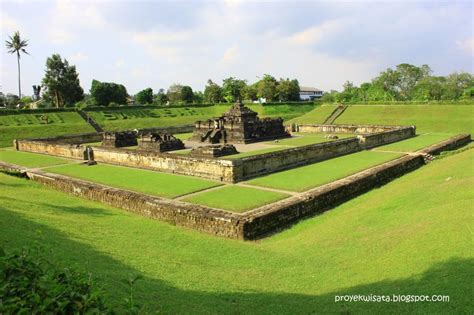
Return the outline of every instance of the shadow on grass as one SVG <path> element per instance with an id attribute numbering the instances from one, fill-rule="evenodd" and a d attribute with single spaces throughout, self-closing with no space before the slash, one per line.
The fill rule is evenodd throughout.
<path id="1" fill-rule="evenodd" d="M 38 202 L 31 202 L 23 200 L 10 197 L 4 197 L 3 195 L 0 199 L 5 200 L 11 201 L 20 204 L 24 204 L 26 209 L 33 209 L 41 205 L 46 207 L 58 213 L 59 214 L 64 213 L 80 215 L 97 216 L 113 216 L 113 214 L 99 207 L 91 207 L 75 206 L 71 207 L 66 205 L 62 205 L 60 206 L 48 203 Z M 22 187 L 22 184 L 5 184 L 5 186 L 16 187 Z M 5 208 L 0 208 L 1 209 Z"/>
<path id="2" fill-rule="evenodd" d="M 60 231 L 31 221 L 19 214 L 0 207 L 0 244 L 10 250 L 17 249 L 23 246 L 31 246 L 34 239 L 45 249 L 45 254 L 59 266 L 69 266 L 79 271 L 90 272 L 100 285 L 106 289 L 109 295 L 109 299 L 115 308 L 122 312 L 123 299 L 127 296 L 128 286 L 122 281 L 140 274 L 144 277 L 134 287 L 134 297 L 139 304 L 143 306 L 145 314 L 158 312 L 178 314 L 199 313 L 215 314 L 219 313 L 232 314 L 285 314 L 338 313 L 342 314 L 363 313 L 427 313 L 434 314 L 467 313 L 473 310 L 472 291 L 474 259 L 454 258 L 448 261 L 434 265 L 424 273 L 405 279 L 375 282 L 317 296 L 279 292 L 204 292 L 180 289 L 165 281 L 148 277 L 135 268 L 96 250 L 92 247 L 71 239 Z M 351 295 L 362 294 L 390 295 L 395 294 L 450 295 L 450 302 L 446 303 L 401 303 L 335 302 L 335 295 Z M 203 270 L 203 277 L 213 270 Z M 314 283 L 315 289 L 320 284 Z"/>

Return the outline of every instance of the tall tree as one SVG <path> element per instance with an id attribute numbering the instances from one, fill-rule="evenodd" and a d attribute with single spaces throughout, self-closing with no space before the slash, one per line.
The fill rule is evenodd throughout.
<path id="1" fill-rule="evenodd" d="M 135 101 L 139 103 L 140 104 L 151 104 L 153 101 L 153 92 L 152 88 L 147 88 L 139 92 L 135 95 Z"/>
<path id="2" fill-rule="evenodd" d="M 74 65 L 70 65 L 66 59 L 63 60 L 59 54 L 55 54 L 48 58 L 47 57 L 45 75 L 42 81 L 43 86 L 45 91 L 44 98 L 54 103 L 56 107 L 62 107 L 66 105 L 72 105 L 77 102 L 82 100 L 84 97 L 84 92 L 80 84 L 78 74 Z"/>
<path id="3" fill-rule="evenodd" d="M 215 83 L 210 79 L 209 79 L 205 88 L 204 92 L 204 96 L 205 102 L 210 103 L 219 103 L 222 99 L 222 89 L 219 85 Z"/>
<path id="4" fill-rule="evenodd" d="M 127 104 L 127 100 L 128 94 L 126 88 L 121 84 L 114 83 L 110 82 L 101 82 L 93 79 L 91 86 L 90 92 L 97 105 L 104 106 L 108 106 L 112 103 L 119 104 Z"/>
<path id="5" fill-rule="evenodd" d="M 278 83 L 277 88 L 278 99 L 281 101 L 299 101 L 300 97 L 299 92 L 300 94 L 300 90 L 299 83 L 296 79 L 292 80 L 288 79 L 282 79 L 282 77 Z"/>
<path id="6" fill-rule="evenodd" d="M 259 81 L 257 83 L 257 94 L 258 98 L 263 98 L 267 100 L 265 101 L 275 101 L 277 97 L 277 87 L 278 83 L 276 79 L 272 76 L 267 74 L 264 74 L 263 78 Z"/>
<path id="7" fill-rule="evenodd" d="M 18 89 L 19 93 L 18 95 L 20 99 L 21 97 L 21 86 L 20 65 L 20 57 L 21 53 L 29 54 L 25 49 L 28 45 L 28 40 L 23 40 L 21 39 L 19 31 L 17 31 L 12 35 L 14 36 L 9 36 L 9 40 L 6 41 L 6 46 L 8 50 L 8 52 L 12 54 L 16 54 L 17 58 L 18 76 Z"/>
<path id="8" fill-rule="evenodd" d="M 228 102 L 234 102 L 238 100 L 242 100 L 244 95 L 244 90 L 246 86 L 247 85 L 245 80 L 240 80 L 233 77 L 229 77 L 229 78 L 223 80 L 222 92 L 223 94 L 224 99 Z"/>
<path id="9" fill-rule="evenodd" d="M 186 103 L 192 103 L 194 100 L 194 93 L 191 87 L 189 86 L 182 86 L 180 96 L 181 94 L 181 101 L 185 102 Z"/>

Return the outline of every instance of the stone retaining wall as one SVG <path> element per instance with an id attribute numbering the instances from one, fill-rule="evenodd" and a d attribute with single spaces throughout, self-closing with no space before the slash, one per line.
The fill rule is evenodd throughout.
<path id="1" fill-rule="evenodd" d="M 417 154 L 404 156 L 339 180 L 313 189 L 299 195 L 291 197 L 241 214 L 191 204 L 179 201 L 155 197 L 125 190 L 113 188 L 65 176 L 38 171 L 28 171 L 21 167 L 2 162 L 0 162 L 0 169 L 12 172 L 20 172 L 26 174 L 29 178 L 61 191 L 116 207 L 148 217 L 161 220 L 172 224 L 194 229 L 211 234 L 236 239 L 253 240 L 277 231 L 303 218 L 323 212 L 342 203 L 418 168 L 424 164 L 423 154 L 458 148 L 470 141 L 470 135 L 459 135 L 422 150 Z"/>
<path id="2" fill-rule="evenodd" d="M 361 134 L 356 137 L 303 146 L 237 159 L 212 159 L 200 158 L 191 156 L 134 150 L 97 147 L 92 147 L 94 159 L 101 162 L 144 168 L 160 171 L 201 177 L 216 180 L 233 183 L 259 176 L 328 159 L 404 139 L 415 135 L 415 127 L 390 127 L 393 129 L 371 134 Z M 51 138 L 28 140 L 18 140 L 16 144 L 17 150 L 43 153 L 71 158 L 84 159 L 86 147 L 81 145 L 58 144 L 58 138 Z M 94 142 L 90 139 L 102 134 L 94 134 L 86 136 L 74 136 L 66 142 L 79 141 Z M 316 128 L 344 130 L 349 130 L 343 125 L 310 125 Z M 361 126 L 348 126 L 367 131 L 380 130 L 383 126 Z"/>
<path id="3" fill-rule="evenodd" d="M 414 134 L 416 130 L 415 126 L 400 126 L 378 125 L 360 125 L 324 124 L 295 124 L 291 125 L 292 132 L 313 133 L 342 133 L 361 134 L 378 133 L 386 131 L 390 131 L 399 129 L 404 128 L 414 128 Z"/>
<path id="4" fill-rule="evenodd" d="M 469 134 L 459 134 L 461 135 L 457 135 L 439 143 L 432 145 L 417 152 L 434 155 L 436 155 L 442 152 L 443 151 L 453 150 L 458 148 L 471 142 L 471 135 Z"/>
<path id="5" fill-rule="evenodd" d="M 208 159 L 189 156 L 182 156 L 178 154 L 158 153 L 147 151 L 143 151 L 109 148 L 93 147 L 94 157 L 94 161 L 149 169 L 172 173 L 195 176 L 227 182 L 233 182 L 237 180 L 234 173 L 235 171 L 234 162 L 229 160 Z"/>

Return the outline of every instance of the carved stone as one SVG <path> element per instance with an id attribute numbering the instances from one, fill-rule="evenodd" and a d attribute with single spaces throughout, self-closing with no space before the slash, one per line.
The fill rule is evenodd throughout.
<path id="1" fill-rule="evenodd" d="M 142 134 L 139 140 L 139 148 L 143 150 L 149 150 L 161 152 L 171 151 L 176 150 L 180 150 L 185 148 L 184 144 L 181 140 L 176 138 L 170 134 L 148 133 L 146 134 Z"/>
<path id="2" fill-rule="evenodd" d="M 192 149 L 191 154 L 192 156 L 210 158 L 214 158 L 228 155 L 237 154 L 239 153 L 235 147 L 233 145 L 229 144 L 224 144 L 226 145 L 212 145 L 199 147 Z"/>
<path id="3" fill-rule="evenodd" d="M 131 131 L 125 131 L 121 132 L 105 132 L 103 135 L 102 146 L 107 147 L 122 147 L 135 146 L 138 144 L 137 139 L 137 135 L 135 132 Z"/>

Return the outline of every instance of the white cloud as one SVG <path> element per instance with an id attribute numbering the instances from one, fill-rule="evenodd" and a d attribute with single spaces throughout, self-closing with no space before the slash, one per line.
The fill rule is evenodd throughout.
<path id="1" fill-rule="evenodd" d="M 78 63 L 82 61 L 90 59 L 88 58 L 90 57 L 82 52 L 78 52 L 74 54 L 70 56 L 69 55 L 69 60 L 75 63 Z"/>
<path id="2" fill-rule="evenodd" d="M 326 21 L 319 25 L 314 26 L 306 29 L 300 32 L 298 32 L 288 37 L 288 42 L 291 44 L 307 45 L 314 44 L 326 37 L 335 36 L 333 35 L 341 31 L 349 24 L 348 21 L 338 19 Z"/>
<path id="3" fill-rule="evenodd" d="M 225 64 L 230 63 L 235 60 L 239 53 L 239 47 L 236 45 L 234 45 L 224 52 L 221 62 Z"/>
<path id="4" fill-rule="evenodd" d="M 3 10 L 0 16 L 1 17 L 0 22 L 0 31 L 3 33 L 11 33 L 16 31 L 20 31 L 21 34 L 22 29 L 18 21 L 9 15 L 4 11 Z"/>
<path id="5" fill-rule="evenodd" d="M 467 54 L 474 57 L 474 37 L 470 37 L 472 38 L 468 38 L 463 41 L 458 41 L 457 40 L 456 45 Z"/>

